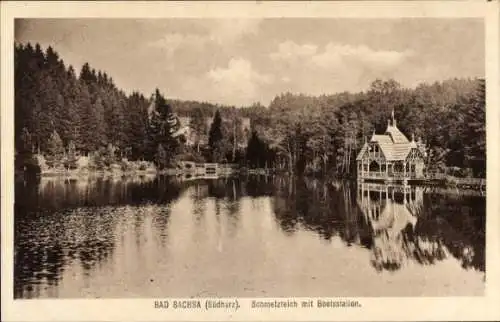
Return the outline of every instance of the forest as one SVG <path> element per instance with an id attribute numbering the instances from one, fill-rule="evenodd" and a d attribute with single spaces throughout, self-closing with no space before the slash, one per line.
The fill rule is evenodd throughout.
<path id="1" fill-rule="evenodd" d="M 37 162 L 33 155 L 43 155 L 52 167 L 75 168 L 75 160 L 82 155 L 91 157 L 95 168 L 109 167 L 123 159 L 150 161 L 159 169 L 173 167 L 178 160 L 236 163 L 246 168 L 272 168 L 300 175 L 305 174 L 332 175 L 337 177 L 354 175 L 356 169 L 355 158 L 367 137 L 384 131 L 393 110 L 400 130 L 408 137 L 414 136 L 422 139 L 428 152 L 426 163 L 429 170 L 457 169 L 463 176 L 485 177 L 486 171 L 485 80 L 480 78 L 450 79 L 432 83 L 422 83 L 414 88 L 406 88 L 393 79 L 375 79 L 365 91 L 355 93 L 343 92 L 317 96 L 292 93 L 280 93 L 267 106 L 257 103 L 250 106 L 226 106 L 212 103 L 170 99 L 158 89 L 154 93 L 124 92 L 105 71 L 96 70 L 85 62 L 77 76 L 73 66 L 67 64 L 52 47 L 43 48 L 38 44 L 15 44 L 15 133 L 16 169 L 25 169 Z M 186 138 L 175 134 L 178 129 L 180 116 L 190 116 L 191 139 L 195 144 L 187 144 Z M 251 133 L 243 134 L 240 125 L 243 117 L 251 119 Z M 207 117 L 213 118 L 210 127 L 204 121 Z"/>

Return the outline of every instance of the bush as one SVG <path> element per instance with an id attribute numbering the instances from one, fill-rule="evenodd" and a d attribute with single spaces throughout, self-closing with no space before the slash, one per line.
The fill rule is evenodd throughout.
<path id="1" fill-rule="evenodd" d="M 89 169 L 94 170 L 103 170 L 107 167 L 105 160 L 105 151 L 102 147 L 99 151 L 94 152 L 90 158 L 89 159 Z"/>
<path id="2" fill-rule="evenodd" d="M 64 161 L 64 166 L 66 169 L 73 170 L 77 169 L 78 167 L 76 160 L 77 159 L 67 159 L 65 160 Z"/>
<path id="3" fill-rule="evenodd" d="M 120 163 L 121 170 L 124 172 L 131 171 L 132 169 L 131 164 L 129 162 L 122 160 Z"/>
<path id="4" fill-rule="evenodd" d="M 148 166 L 146 162 L 140 162 L 139 167 L 138 166 L 139 170 L 144 171 L 148 168 Z"/>
<path id="5" fill-rule="evenodd" d="M 41 173 L 41 168 L 39 164 L 37 159 L 33 157 L 29 157 L 24 160 L 24 168 L 27 174 L 32 175 L 36 175 Z"/>

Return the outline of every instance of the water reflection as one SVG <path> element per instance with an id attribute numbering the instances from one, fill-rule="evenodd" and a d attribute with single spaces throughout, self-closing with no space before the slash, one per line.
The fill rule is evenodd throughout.
<path id="1" fill-rule="evenodd" d="M 420 264 L 428 265 L 444 259 L 448 256 L 453 256 L 460 260 L 464 268 L 473 268 L 484 271 L 484 205 L 470 197 L 465 200 L 443 195 L 439 196 L 441 206 L 437 209 L 432 202 L 437 196 L 427 193 L 424 207 L 424 188 L 407 186 L 387 186 L 372 184 L 360 184 L 358 191 L 358 204 L 371 228 L 373 237 L 372 255 L 372 264 L 378 270 L 396 270 L 409 261 L 415 261 Z M 462 212 L 467 218 L 455 218 L 460 215 L 455 212 L 457 204 L 461 205 Z M 456 230 L 457 224 L 462 227 L 461 231 Z M 474 233 L 475 229 L 479 229 L 478 233 Z"/>
<path id="2" fill-rule="evenodd" d="M 14 282 L 16 298 L 73 297 L 202 296 L 262 296 L 309 295 L 313 296 L 403 294 L 479 294 L 483 283 L 454 290 L 445 285 L 461 286 L 462 281 L 444 282 L 442 287 L 423 284 L 420 289 L 408 290 L 407 281 L 418 283 L 422 274 L 436 277 L 443 272 L 475 281 L 475 276 L 485 277 L 485 198 L 480 195 L 466 195 L 411 186 L 396 186 L 349 182 L 329 182 L 306 178 L 255 176 L 215 179 L 192 179 L 159 176 L 128 179 L 124 178 L 96 178 L 72 180 L 48 179 L 27 183 L 16 183 Z M 430 269 L 446 262 L 449 268 Z M 337 278 L 331 274 L 332 267 L 340 274 Z M 394 287 L 385 288 L 389 282 Z"/>
<path id="3" fill-rule="evenodd" d="M 413 247 L 410 247 L 408 239 L 408 232 L 414 231 L 418 218 L 418 213 L 423 205 L 423 192 L 421 188 L 406 186 L 397 186 L 381 185 L 366 183 L 360 183 L 358 190 L 358 194 L 357 201 L 367 223 L 369 223 L 372 233 L 372 242 L 371 246 L 372 252 L 371 264 L 379 271 L 383 269 L 394 270 L 399 269 L 405 260 L 409 258 L 413 252 Z"/>

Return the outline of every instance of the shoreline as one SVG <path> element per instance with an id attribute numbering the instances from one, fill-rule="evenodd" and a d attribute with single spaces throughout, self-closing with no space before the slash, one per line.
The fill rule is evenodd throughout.
<path id="1" fill-rule="evenodd" d="M 69 170 L 56 170 L 44 171 L 36 175 L 37 177 L 44 178 L 69 178 L 73 177 L 77 178 L 96 177 L 125 177 L 132 176 L 167 175 L 174 175 L 178 174 L 178 170 L 173 168 L 169 169 L 163 170 L 143 170 L 121 171 L 101 170 L 91 171 Z M 24 176 L 27 173 L 23 172 L 16 173 L 16 177 Z"/>
<path id="2" fill-rule="evenodd" d="M 37 175 L 38 178 L 71 179 L 100 178 L 110 178 L 165 176 L 189 176 L 191 180 L 195 180 L 199 177 L 190 172 L 174 168 L 170 168 L 162 170 L 155 170 L 151 169 L 145 170 L 119 171 L 102 170 L 94 171 L 65 170 L 61 171 L 45 171 Z M 413 184 L 416 186 L 423 187 L 427 190 L 432 191 L 436 190 L 450 192 L 460 191 L 461 192 L 476 192 L 486 195 L 486 188 L 482 189 L 478 186 L 457 186 L 453 184 L 442 181 L 443 182 L 428 184 L 423 183 Z M 244 176 L 252 175 L 255 176 L 269 176 L 280 175 L 275 172 L 269 172 L 262 169 L 252 169 L 251 171 L 247 171 L 236 170 L 231 172 L 231 175 Z M 323 178 L 329 182 L 342 181 L 346 180 L 351 181 L 356 181 L 356 179 L 337 178 L 339 179 Z M 19 180 L 27 173 L 17 172 L 15 177 Z M 217 174 L 213 177 L 222 177 L 227 176 L 227 172 Z M 306 177 L 320 179 L 315 176 L 303 176 Z"/>

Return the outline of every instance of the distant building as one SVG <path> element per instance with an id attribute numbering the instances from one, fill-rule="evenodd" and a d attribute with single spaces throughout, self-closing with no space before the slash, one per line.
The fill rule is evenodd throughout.
<path id="1" fill-rule="evenodd" d="M 410 142 L 406 137 L 397 127 L 393 110 L 392 115 L 392 125 L 389 119 L 387 128 L 384 134 L 373 134 L 369 142 L 365 142 L 357 157 L 357 173 L 359 179 L 378 180 L 397 180 L 420 179 L 424 177 L 424 162 L 426 153 L 421 142 L 415 142 L 413 135 Z"/>
<path id="2" fill-rule="evenodd" d="M 175 137 L 183 136 L 186 140 L 186 145 L 191 146 L 195 144 L 196 137 L 200 133 L 195 133 L 192 129 L 190 125 L 191 121 L 191 117 L 187 116 L 179 116 L 175 113 L 172 113 L 168 120 L 170 127 L 172 130 L 171 134 Z M 241 122 L 241 130 L 244 134 L 242 141 L 239 145 L 240 148 L 245 148 L 250 135 L 250 127 L 251 125 L 250 118 L 244 117 L 240 118 Z M 208 140 L 208 134 L 213 121 L 213 117 L 205 117 L 206 133 L 200 135 Z M 150 120 L 154 109 L 155 100 L 155 96 L 153 95 L 150 106 L 148 108 L 148 116 Z M 228 122 L 231 120 L 228 118 L 222 118 L 222 122 Z M 207 144 L 208 142 L 203 142 L 203 144 Z"/>

